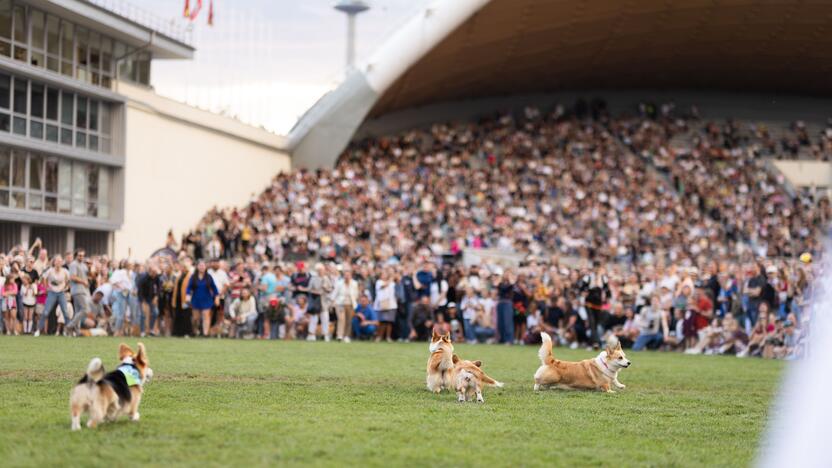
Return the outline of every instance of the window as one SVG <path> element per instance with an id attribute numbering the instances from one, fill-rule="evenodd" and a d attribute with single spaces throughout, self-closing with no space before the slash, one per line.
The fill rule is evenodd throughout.
<path id="1" fill-rule="evenodd" d="M 0 55 L 11 57 L 11 46 L 13 18 L 11 0 L 0 0 Z"/>
<path id="2" fill-rule="evenodd" d="M 19 113 L 26 114 L 28 105 L 27 98 L 27 81 L 25 80 L 15 78 L 14 83 L 14 112 Z"/>
<path id="3" fill-rule="evenodd" d="M 35 66 L 42 67 L 46 67 L 45 58 L 45 15 L 41 11 L 32 9 L 29 14 L 30 18 L 31 38 L 31 49 L 30 63 Z"/>
<path id="4" fill-rule="evenodd" d="M 0 206 L 6 207 L 9 205 L 10 191 L 9 192 L 11 173 L 11 158 L 9 150 L 6 148 L 0 148 Z"/>
<path id="5" fill-rule="evenodd" d="M 9 109 L 10 105 L 11 80 L 9 76 L 4 74 L 0 74 L 0 108 L 5 109 Z"/>
<path id="6" fill-rule="evenodd" d="M 76 103 L 76 118 L 75 125 L 80 128 L 87 128 L 87 98 L 78 96 Z"/>
<path id="7" fill-rule="evenodd" d="M 61 122 L 66 125 L 73 125 L 74 107 L 74 94 L 65 91 L 61 93 L 62 97 L 61 102 Z"/>
<path id="8" fill-rule="evenodd" d="M 109 218 L 108 202 L 110 197 L 109 195 L 110 179 L 110 170 L 104 169 L 99 172 L 98 195 L 98 218 Z"/>
<path id="9" fill-rule="evenodd" d="M 84 28 L 76 27 L 75 41 L 76 63 L 76 79 L 83 81 L 88 81 L 88 31 Z"/>
<path id="10" fill-rule="evenodd" d="M 62 90 L 45 86 L 41 83 L 0 73 L 0 132 L 11 132 L 18 135 L 40 140 L 88 149 L 92 151 L 109 153 L 111 146 L 110 104 Z"/>
<path id="11" fill-rule="evenodd" d="M 13 151 L 11 161 L 11 189 L 10 206 L 13 208 L 25 208 L 26 189 L 26 154 L 22 152 Z"/>
<path id="12" fill-rule="evenodd" d="M 86 214 L 85 198 L 87 179 L 87 164 L 73 163 L 72 166 L 72 215 L 82 216 Z"/>
<path id="13" fill-rule="evenodd" d="M 30 154 L 29 159 L 29 198 L 28 203 L 29 209 L 36 210 L 43 210 L 43 156 L 36 154 Z"/>
<path id="14" fill-rule="evenodd" d="M 33 83 L 31 87 L 31 116 L 41 118 L 44 116 L 44 86 L 40 84 Z"/>
<path id="15" fill-rule="evenodd" d="M 73 76 L 74 51 L 74 27 L 72 24 L 65 21 L 61 21 L 61 73 L 68 76 Z"/>
<path id="16" fill-rule="evenodd" d="M 90 100 L 89 111 L 88 116 L 89 114 L 89 129 L 92 131 L 98 131 L 98 108 L 99 104 L 98 101 Z"/>
<path id="17" fill-rule="evenodd" d="M 60 159 L 58 169 L 58 212 L 66 214 L 69 214 L 71 206 L 72 165 L 69 161 L 61 160 Z"/>
<path id="18" fill-rule="evenodd" d="M 87 216 L 93 217 L 97 216 L 99 192 L 99 167 L 90 165 L 88 170 L 87 193 Z"/>
<path id="19" fill-rule="evenodd" d="M 59 104 L 58 100 L 59 92 L 57 89 L 51 88 L 47 88 L 46 107 L 46 117 L 48 120 L 57 121 L 58 119 L 58 110 Z"/>
<path id="20" fill-rule="evenodd" d="M 13 9 L 13 38 L 15 43 L 14 48 L 14 58 L 18 60 L 25 61 L 27 60 L 27 50 L 26 48 L 27 38 L 26 15 L 24 6 L 20 5 L 15 5 Z"/>
<path id="21" fill-rule="evenodd" d="M 57 211 L 58 170 L 58 164 L 56 159 L 50 159 L 45 162 L 44 187 L 45 194 L 44 207 L 45 211 L 53 212 Z"/>

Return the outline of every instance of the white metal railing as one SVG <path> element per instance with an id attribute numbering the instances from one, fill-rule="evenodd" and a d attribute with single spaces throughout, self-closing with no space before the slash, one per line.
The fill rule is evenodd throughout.
<path id="1" fill-rule="evenodd" d="M 182 26 L 179 22 L 177 18 L 165 19 L 145 9 L 138 7 L 126 0 L 86 0 L 87 2 L 104 9 L 147 28 L 155 31 L 163 35 L 192 47 L 193 47 L 193 29 L 191 25 L 186 26 Z"/>

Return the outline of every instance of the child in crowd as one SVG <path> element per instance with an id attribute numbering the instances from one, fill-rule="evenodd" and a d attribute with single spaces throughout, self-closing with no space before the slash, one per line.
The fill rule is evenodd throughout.
<path id="1" fill-rule="evenodd" d="M 7 276 L 4 284 L 2 288 L 2 294 L 4 299 L 3 314 L 4 322 L 6 325 L 6 335 L 12 334 L 19 335 L 18 325 L 17 308 L 17 301 L 18 287 L 16 282 L 18 274 L 12 273 Z"/>
<path id="2" fill-rule="evenodd" d="M 23 315 L 23 330 L 24 334 L 29 334 L 33 332 L 34 317 L 37 295 L 37 287 L 32 282 L 31 278 L 28 274 L 24 274 L 21 276 L 22 282 L 22 291 L 21 291 Z"/>

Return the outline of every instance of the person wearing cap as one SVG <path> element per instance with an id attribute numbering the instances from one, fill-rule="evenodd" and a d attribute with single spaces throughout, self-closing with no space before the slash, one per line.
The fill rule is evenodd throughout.
<path id="1" fill-rule="evenodd" d="M 301 261 L 295 262 L 295 272 L 292 272 L 291 279 L 293 290 L 293 297 L 303 294 L 304 295 L 308 294 L 308 288 L 311 277 L 305 270 L 305 264 Z"/>

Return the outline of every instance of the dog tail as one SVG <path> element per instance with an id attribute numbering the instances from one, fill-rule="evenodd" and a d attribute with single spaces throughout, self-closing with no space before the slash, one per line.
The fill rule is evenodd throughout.
<path id="1" fill-rule="evenodd" d="M 552 349 L 553 344 L 550 336 L 547 333 L 543 332 L 541 333 L 542 343 L 541 347 L 539 350 L 538 354 L 541 361 L 542 365 L 548 365 L 553 364 L 555 360 L 553 356 Z"/>
<path id="2" fill-rule="evenodd" d="M 103 378 L 104 374 L 104 369 L 103 364 L 100 358 L 97 357 L 92 359 L 88 365 L 86 373 L 86 377 L 89 382 L 97 382 Z"/>
<path id="3" fill-rule="evenodd" d="M 493 386 L 499 388 L 500 388 L 504 387 L 504 383 L 495 380 L 484 373 L 483 372 L 482 380 L 485 385 Z"/>

